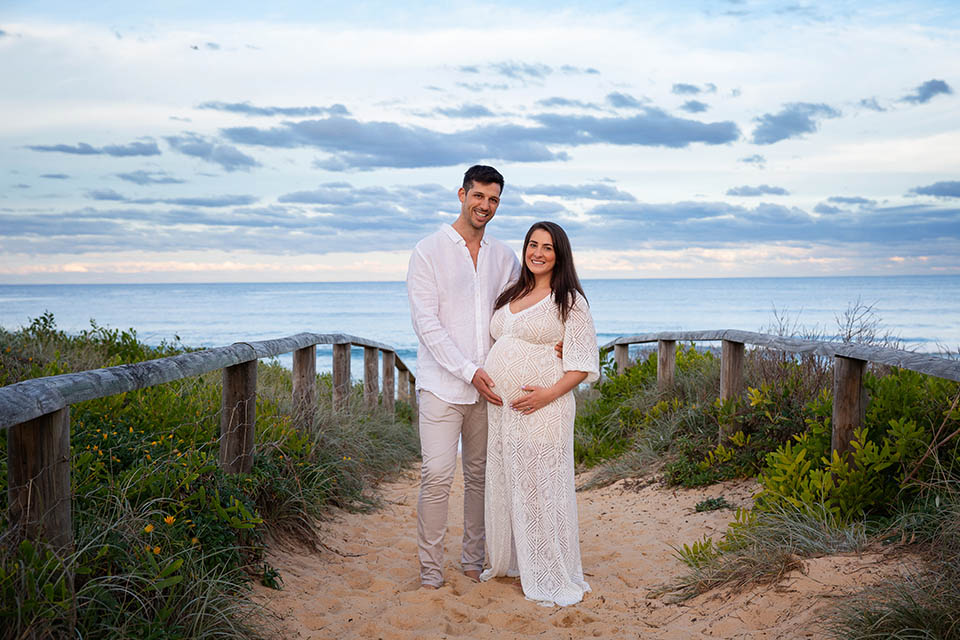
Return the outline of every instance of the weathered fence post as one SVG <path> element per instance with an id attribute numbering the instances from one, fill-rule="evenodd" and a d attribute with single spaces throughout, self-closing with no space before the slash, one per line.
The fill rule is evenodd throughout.
<path id="1" fill-rule="evenodd" d="M 294 425 L 301 429 L 308 429 L 312 428 L 317 406 L 316 385 L 316 345 L 312 345 L 294 351 L 293 358 L 293 372 L 292 379 L 293 387 L 292 396 L 294 415 Z"/>
<path id="2" fill-rule="evenodd" d="M 662 393 L 670 391 L 673 387 L 674 381 L 676 341 L 672 340 L 658 340 L 658 364 L 657 373 L 658 391 Z"/>
<path id="3" fill-rule="evenodd" d="M 743 343 L 732 341 L 722 340 L 721 363 L 720 394 L 721 400 L 725 401 L 739 398 L 742 392 L 743 376 L 743 363 L 745 347 Z M 734 424 L 721 421 L 719 429 L 719 441 L 724 444 Z"/>
<path id="4" fill-rule="evenodd" d="M 257 359 L 223 368 L 220 446 L 219 451 L 219 461 L 222 469 L 227 473 L 249 473 L 253 465 L 253 452 L 255 437 L 257 368 Z"/>
<path id="5" fill-rule="evenodd" d="M 374 347 L 370 347 L 364 346 L 364 401 L 368 409 L 376 406 L 379 392 L 379 382 L 378 349 Z"/>
<path id="6" fill-rule="evenodd" d="M 415 421 L 418 421 L 418 407 L 416 391 L 416 382 L 415 377 L 411 372 L 408 377 L 408 391 L 409 403 L 412 409 Z"/>
<path id="7" fill-rule="evenodd" d="M 400 369 L 398 376 L 398 400 L 410 404 L 410 370 L 403 368 L 405 369 Z"/>
<path id="8" fill-rule="evenodd" d="M 722 400 L 738 398 L 742 392 L 743 380 L 743 364 L 745 348 L 744 343 L 724 340 L 722 341 L 720 395 Z"/>
<path id="9" fill-rule="evenodd" d="M 866 405 L 866 392 L 863 386 L 863 375 L 867 361 L 835 355 L 834 363 L 833 404 L 831 448 L 843 458 L 852 449 L 851 444 L 855 430 L 863 424 Z"/>
<path id="10" fill-rule="evenodd" d="M 350 385 L 350 366 L 351 360 L 350 355 L 351 347 L 351 343 L 333 344 L 333 405 L 335 410 L 341 410 L 349 407 Z"/>
<path id="11" fill-rule="evenodd" d="M 614 356 L 617 374 L 622 376 L 629 363 L 629 344 L 616 344 L 614 347 Z"/>
<path id="12" fill-rule="evenodd" d="M 382 353 L 382 391 L 383 407 L 391 416 L 394 412 L 395 402 L 395 378 L 396 356 L 395 351 L 384 350 Z"/>
<path id="13" fill-rule="evenodd" d="M 8 434 L 8 483 L 9 517 L 11 528 L 22 526 L 26 537 L 35 540 L 41 539 L 68 553 L 73 550 L 73 535 L 71 511 L 70 450 L 70 429 L 69 406 L 59 410 L 10 427 Z"/>

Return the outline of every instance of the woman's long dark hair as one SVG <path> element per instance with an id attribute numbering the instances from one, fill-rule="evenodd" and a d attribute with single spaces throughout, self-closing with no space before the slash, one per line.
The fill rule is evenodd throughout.
<path id="1" fill-rule="evenodd" d="M 565 323 L 577 293 L 587 300 L 577 275 L 573 259 L 571 246 L 567 236 L 563 229 L 555 223 L 547 221 L 541 221 L 533 224 L 526 234 L 521 252 L 522 258 L 521 272 L 518 281 L 509 287 L 496 299 L 494 310 L 498 309 L 508 303 L 529 293 L 535 287 L 535 277 L 526 264 L 526 253 L 532 233 L 540 228 L 550 234 L 555 254 L 555 263 L 551 275 L 551 283 L 552 295 L 558 307 L 561 320 Z"/>

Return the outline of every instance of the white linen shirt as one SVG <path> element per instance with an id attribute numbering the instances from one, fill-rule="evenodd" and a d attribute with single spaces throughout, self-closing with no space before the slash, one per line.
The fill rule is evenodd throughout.
<path id="1" fill-rule="evenodd" d="M 478 400 L 479 394 L 472 384 L 473 376 L 484 361 L 492 345 L 489 327 L 496 298 L 507 286 L 519 277 L 520 265 L 515 253 L 501 241 L 483 235 L 475 268 L 465 241 L 451 225 L 444 225 L 441 229 L 421 240 L 412 253 L 407 274 L 407 287 L 413 327 L 419 340 L 416 370 L 416 389 L 428 391 L 450 404 L 472 404 Z"/>

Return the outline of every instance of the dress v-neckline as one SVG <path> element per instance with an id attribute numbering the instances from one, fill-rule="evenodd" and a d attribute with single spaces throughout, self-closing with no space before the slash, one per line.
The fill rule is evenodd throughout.
<path id="1" fill-rule="evenodd" d="M 518 311 L 514 312 L 510 307 L 509 301 L 506 306 L 508 312 L 511 316 L 515 316 L 525 312 L 541 304 L 545 300 L 552 297 L 552 291 L 533 304 Z"/>

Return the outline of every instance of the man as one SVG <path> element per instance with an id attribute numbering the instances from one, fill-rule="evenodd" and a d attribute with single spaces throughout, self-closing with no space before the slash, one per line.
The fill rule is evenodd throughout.
<path id="1" fill-rule="evenodd" d="M 422 458 L 420 493 L 418 503 L 418 548 L 421 586 L 438 589 L 443 583 L 443 557 L 449 494 L 454 474 L 459 441 L 462 437 L 462 462 L 464 481 L 464 526 L 461 563 L 465 576 L 477 581 L 484 564 L 484 492 L 487 436 L 486 402 L 503 404 L 492 388 L 493 382 L 481 367 L 490 348 L 489 323 L 497 295 L 518 276 L 520 268 L 516 255 L 503 243 L 485 236 L 485 228 L 497 211 L 504 183 L 502 175 L 493 167 L 477 165 L 467 170 L 458 195 L 462 206 L 457 220 L 418 242 L 411 257 L 406 279 L 413 326 L 419 340 L 417 363 L 417 389 L 419 393 L 419 428 Z"/>

